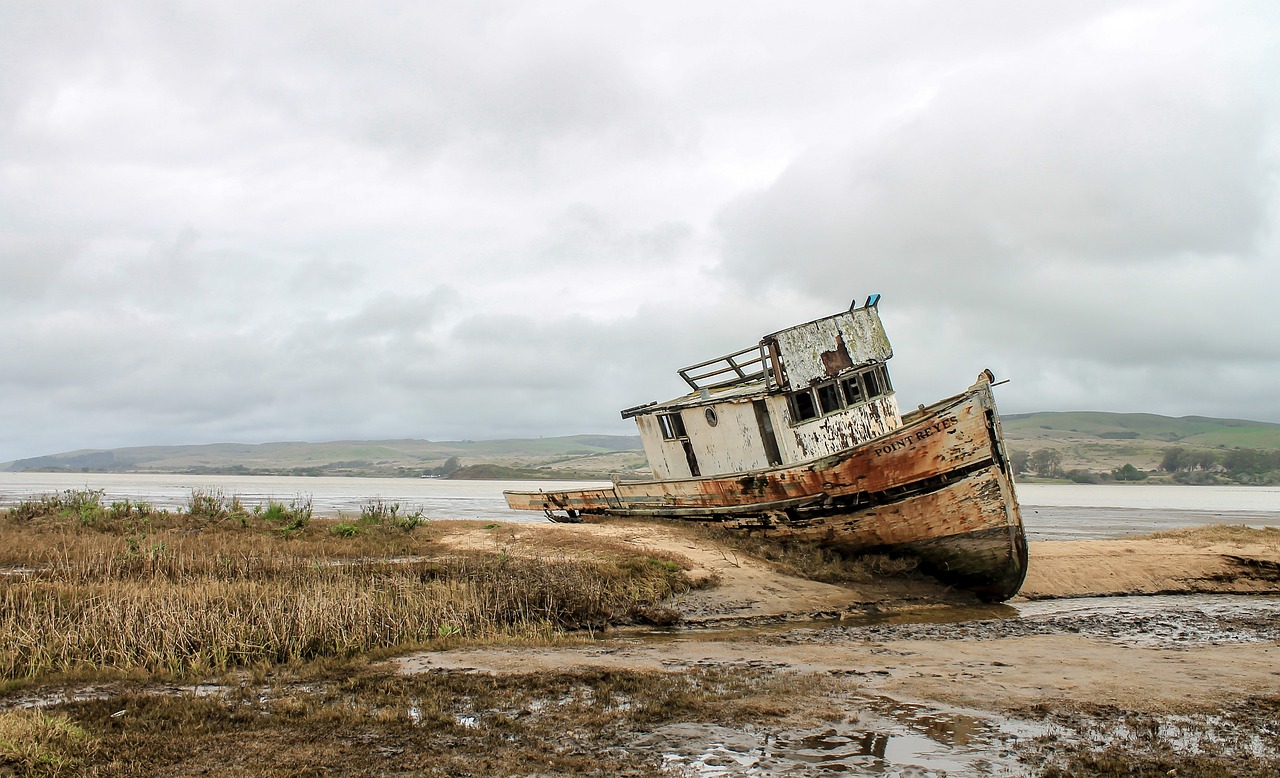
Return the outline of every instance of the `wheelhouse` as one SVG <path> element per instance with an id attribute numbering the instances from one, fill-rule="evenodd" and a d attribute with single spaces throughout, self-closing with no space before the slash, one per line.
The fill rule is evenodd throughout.
<path id="1" fill-rule="evenodd" d="M 757 345 L 681 369 L 679 374 L 693 390 L 689 394 L 663 403 L 651 403 L 622 411 L 623 418 L 634 418 L 655 477 L 665 479 L 718 475 L 795 463 L 842 451 L 901 427 L 902 421 L 886 364 L 893 354 L 878 314 L 879 295 L 872 295 L 861 307 L 855 303 L 848 311 L 782 330 L 762 338 Z"/>

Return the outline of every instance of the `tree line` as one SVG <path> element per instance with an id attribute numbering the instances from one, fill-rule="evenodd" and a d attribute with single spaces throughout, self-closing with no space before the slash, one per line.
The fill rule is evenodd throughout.
<path id="1" fill-rule="evenodd" d="M 1189 484 L 1233 483 L 1255 485 L 1280 485 L 1280 450 L 1268 449 L 1241 449 L 1221 450 L 1172 447 L 1165 452 L 1158 470 L 1170 475 L 1174 482 Z M 1062 452 L 1052 449 L 1042 449 L 1034 451 L 1012 451 L 1010 458 L 1015 474 L 1037 476 L 1047 478 L 1063 478 L 1082 483 L 1099 483 L 1107 481 L 1137 481 L 1146 479 L 1152 474 L 1128 464 L 1106 471 L 1092 471 L 1081 469 L 1064 470 Z"/>

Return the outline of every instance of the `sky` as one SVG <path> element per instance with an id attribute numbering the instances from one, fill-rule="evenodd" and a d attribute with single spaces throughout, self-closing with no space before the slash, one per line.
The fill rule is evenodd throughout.
<path id="1" fill-rule="evenodd" d="M 623 2 L 61 2 L 5 0 L 0 18 L 0 461 L 72 450 L 140 445 L 391 438 L 472 439 L 633 432 L 618 410 L 684 393 L 677 368 L 753 345 L 766 333 L 839 311 L 875 292 L 895 353 L 889 370 L 905 408 L 959 392 L 985 367 L 998 374 L 1000 411 L 1093 410 L 1280 420 L 1280 176 L 1280 6 L 1272 2 L 1001 1 Z"/>

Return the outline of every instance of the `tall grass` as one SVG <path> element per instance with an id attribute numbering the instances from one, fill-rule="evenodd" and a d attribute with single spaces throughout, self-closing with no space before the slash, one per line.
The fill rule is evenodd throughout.
<path id="1" fill-rule="evenodd" d="M 644 558 L 597 560 L 516 557 L 503 554 L 444 555 L 418 526 L 346 539 L 304 522 L 283 539 L 275 519 L 209 523 L 209 514 L 165 519 L 165 527 L 141 532 L 96 529 L 59 509 L 58 515 L 37 518 L 11 512 L 0 524 L 10 542 L 0 552 L 0 566 L 10 565 L 10 573 L 0 576 L 0 680 L 31 679 L 49 674 L 109 669 L 185 675 L 419 645 L 443 638 L 487 638 L 503 635 L 536 635 L 645 618 L 663 598 L 688 586 L 678 566 L 650 562 Z"/>

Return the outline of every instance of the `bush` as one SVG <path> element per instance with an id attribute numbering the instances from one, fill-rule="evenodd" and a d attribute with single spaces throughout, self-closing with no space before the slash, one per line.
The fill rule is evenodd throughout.
<path id="1" fill-rule="evenodd" d="M 92 525 L 108 515 L 107 509 L 102 505 L 103 490 L 73 490 L 69 489 L 58 493 L 44 495 L 34 500 L 24 500 L 11 509 L 10 517 L 22 521 L 27 521 L 37 518 L 59 516 L 79 519 L 83 524 Z"/>
<path id="2" fill-rule="evenodd" d="M 1131 463 L 1126 463 L 1125 465 L 1112 471 L 1111 476 L 1118 481 L 1138 481 L 1147 479 L 1150 474 L 1136 468 Z"/>
<path id="3" fill-rule="evenodd" d="M 187 514 L 193 518 L 209 522 L 219 522 L 230 518 L 233 512 L 225 493 L 220 489 L 212 489 L 194 488 L 188 501 Z M 241 509 L 237 513 L 244 514 L 243 507 L 240 503 L 239 498 L 235 496 L 233 505 Z"/>
<path id="4" fill-rule="evenodd" d="M 1080 469 L 1073 469 L 1065 473 L 1065 476 L 1074 483 L 1099 484 L 1103 482 L 1104 478 L 1101 474 L 1086 470 Z"/>
<path id="5" fill-rule="evenodd" d="M 302 529 L 309 525 L 313 514 L 313 502 L 311 497 L 304 498 L 298 497 L 286 504 L 275 500 L 269 500 L 266 508 L 255 512 L 261 518 L 277 526 L 282 535 L 287 537 L 292 533 Z"/>
<path id="6" fill-rule="evenodd" d="M 361 510 L 360 523 L 364 525 L 383 530 L 396 529 L 409 532 L 426 523 L 426 517 L 421 509 L 408 513 L 401 514 L 401 507 L 399 503 L 389 503 L 380 498 L 375 498 L 364 505 Z"/>

